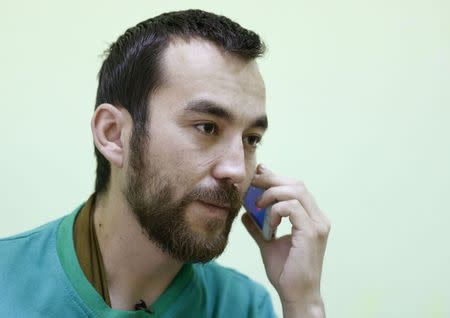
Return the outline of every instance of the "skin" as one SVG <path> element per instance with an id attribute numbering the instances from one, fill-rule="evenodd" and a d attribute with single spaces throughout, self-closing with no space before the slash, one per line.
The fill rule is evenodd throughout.
<path id="1" fill-rule="evenodd" d="M 300 181 L 278 176 L 266 169 L 256 168 L 256 145 L 266 129 L 254 123 L 265 116 L 265 86 L 255 61 L 245 61 L 238 57 L 223 52 L 211 43 L 194 39 L 187 42 L 180 40 L 173 41 L 164 53 L 164 83 L 151 97 L 149 132 L 151 137 L 144 156 L 172 181 L 174 199 L 182 199 L 193 188 L 215 188 L 224 183 L 233 184 L 242 198 L 251 183 L 269 189 L 258 203 L 261 207 L 273 203 L 272 225 L 276 226 L 283 217 L 289 217 L 292 226 L 292 234 L 269 242 L 264 241 L 245 213 L 243 219 L 244 224 L 260 248 L 268 277 L 279 293 L 285 317 L 324 317 L 323 303 L 320 294 L 320 277 L 329 227 L 329 222 L 317 206 L 311 195 Z M 184 263 L 162 251 L 155 242 L 148 239 L 137 220 L 132 214 L 123 193 L 123 188 L 127 186 L 127 170 L 129 166 L 130 140 L 133 123 L 127 110 L 103 103 L 96 110 L 92 119 L 92 129 L 96 148 L 111 162 L 111 177 L 108 192 L 97 198 L 94 217 L 97 234 L 107 275 L 112 308 L 130 310 L 139 299 L 144 299 L 148 305 L 153 303 L 167 287 Z M 191 230 L 200 237 L 207 239 L 218 235 L 224 231 L 226 217 L 222 210 L 213 210 L 195 200 L 185 207 L 185 219 Z M 198 105 L 199 101 L 206 101 L 231 114 L 231 119 L 222 115 L 187 110 L 190 105 Z"/>

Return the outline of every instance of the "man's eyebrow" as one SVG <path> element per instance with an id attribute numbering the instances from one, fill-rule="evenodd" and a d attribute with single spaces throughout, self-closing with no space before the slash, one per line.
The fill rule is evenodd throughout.
<path id="1" fill-rule="evenodd" d="M 205 100 L 196 100 L 194 101 L 190 101 L 185 109 L 186 111 L 190 112 L 194 112 L 207 114 L 224 119 L 230 122 L 235 122 L 235 116 L 230 112 L 223 107 L 211 101 Z"/>
<path id="2" fill-rule="evenodd" d="M 251 127 L 260 128 L 264 130 L 267 130 L 268 126 L 268 120 L 266 115 L 263 115 L 255 120 L 251 126 Z"/>
<path id="3" fill-rule="evenodd" d="M 229 122 L 234 122 L 236 118 L 234 114 L 233 114 L 222 106 L 214 102 L 207 100 L 193 100 L 195 101 L 190 101 L 184 111 L 191 112 L 202 113 L 211 115 L 225 120 Z M 257 118 L 251 123 L 250 127 L 255 128 L 260 128 L 264 130 L 268 129 L 268 120 L 266 114 Z"/>

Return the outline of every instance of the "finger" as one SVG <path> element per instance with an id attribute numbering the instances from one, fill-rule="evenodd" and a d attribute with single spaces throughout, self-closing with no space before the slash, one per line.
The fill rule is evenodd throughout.
<path id="1" fill-rule="evenodd" d="M 269 216 L 269 225 L 273 228 L 279 225 L 283 217 L 289 217 L 290 222 L 292 225 L 293 229 L 300 230 L 307 230 L 312 228 L 311 220 L 308 215 L 306 211 L 303 207 L 298 200 L 291 200 L 287 201 L 284 201 L 277 203 L 272 206 L 270 215 Z"/>
<path id="2" fill-rule="evenodd" d="M 255 223 L 252 219 L 250 215 L 248 213 L 244 213 L 241 218 L 241 220 L 247 230 L 252 237 L 255 241 L 259 248 L 262 249 L 265 243 L 266 243 L 261 233 L 258 229 Z"/>
<path id="3" fill-rule="evenodd" d="M 271 204 L 278 202 L 285 201 L 293 199 L 297 199 L 305 209 L 310 218 L 317 222 L 322 222 L 329 223 L 328 219 L 322 212 L 318 206 L 311 192 L 308 190 L 303 182 L 296 180 L 293 184 L 274 187 L 272 187 L 266 190 L 256 203 L 256 206 L 260 208 L 264 208 Z"/>
<path id="4" fill-rule="evenodd" d="M 312 194 L 307 189 L 303 182 L 293 178 L 278 176 L 262 164 L 259 164 L 256 170 L 256 173 L 252 181 L 252 185 L 266 189 L 273 187 L 290 185 L 296 189 L 294 190 L 289 190 L 289 193 L 282 197 L 288 199 L 296 198 L 301 203 L 312 220 L 318 223 L 323 224 L 328 227 L 330 227 L 330 221 L 321 210 L 318 206 Z M 278 199 L 270 202 L 282 201 Z M 289 196 L 289 194 L 293 195 L 295 190 L 295 196 Z"/>
<path id="5" fill-rule="evenodd" d="M 296 199 L 298 195 L 296 189 L 291 186 L 278 186 L 276 187 L 272 187 L 264 191 L 260 198 L 256 202 L 256 206 L 259 208 L 265 208 L 269 205 L 278 202 L 294 199 Z"/>
<path id="6" fill-rule="evenodd" d="M 269 220 L 269 226 L 277 226 L 281 221 L 282 217 L 288 217 L 292 226 L 292 235 L 294 231 L 298 231 L 309 237 L 314 237 L 326 241 L 330 230 L 330 225 L 325 222 L 313 222 L 310 218 L 305 210 L 298 200 L 290 200 L 277 203 L 272 208 Z M 297 240 L 292 242 L 295 246 L 299 241 Z"/>
<path id="7" fill-rule="evenodd" d="M 260 164 L 257 168 L 256 173 L 253 178 L 252 183 L 254 186 L 259 187 L 265 189 L 276 186 L 285 185 L 291 184 L 295 182 L 295 180 L 289 177 L 285 177 L 277 175 L 264 166 Z"/>
<path id="8" fill-rule="evenodd" d="M 299 181 L 296 186 L 298 193 L 298 199 L 301 204 L 305 209 L 309 216 L 316 222 L 321 223 L 325 223 L 329 224 L 330 223 L 328 219 L 322 211 L 317 204 L 315 199 L 312 193 L 308 190 L 303 182 Z"/>

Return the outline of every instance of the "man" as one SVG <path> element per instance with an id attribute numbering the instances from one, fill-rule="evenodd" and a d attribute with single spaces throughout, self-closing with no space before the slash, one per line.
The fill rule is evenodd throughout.
<path id="1" fill-rule="evenodd" d="M 189 10 L 164 14 L 143 22 L 125 32 L 110 48 L 100 71 L 96 105 L 91 124 L 98 166 L 95 192 L 87 201 L 65 217 L 23 234 L 1 240 L 0 281 L 0 313 L 4 317 L 274 317 L 270 298 L 264 288 L 238 272 L 210 262 L 224 251 L 232 223 L 241 206 L 244 195 L 251 184 L 266 190 L 257 203 L 260 209 L 272 204 L 270 226 L 274 228 L 287 216 L 292 224 L 292 234 L 266 242 L 247 213 L 243 215 L 242 221 L 260 248 L 267 275 L 281 298 L 284 317 L 325 317 L 320 290 L 322 265 L 330 224 L 302 182 L 276 175 L 261 165 L 256 166 L 256 149 L 267 127 L 264 84 L 255 59 L 263 54 L 265 47 L 258 36 L 226 18 L 198 10 Z"/>

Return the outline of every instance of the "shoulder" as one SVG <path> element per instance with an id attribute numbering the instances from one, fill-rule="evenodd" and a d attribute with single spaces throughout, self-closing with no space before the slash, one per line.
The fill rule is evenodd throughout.
<path id="1" fill-rule="evenodd" d="M 61 295 L 63 289 L 58 285 L 62 272 L 60 268 L 56 252 L 56 233 L 60 220 L 56 220 L 28 231 L 12 236 L 0 239 L 0 278 L 0 286 L 2 286 L 0 293 L 0 311 L 6 316 L 29 316 L 31 309 L 37 311 L 47 309 L 49 303 L 48 299 L 53 290 L 57 289 Z M 26 299 L 27 306 L 22 306 L 21 301 Z M 40 297 L 29 297 L 30 293 Z"/>
<path id="2" fill-rule="evenodd" d="M 58 219 L 28 231 L 23 232 L 9 237 L 0 238 L 0 248 L 2 255 L 6 255 L 4 253 L 19 251 L 22 249 L 27 249 L 31 247 L 35 247 L 36 245 L 50 243 L 49 241 L 55 239 L 55 233 L 59 223 L 60 223 L 61 219 Z"/>
<path id="3" fill-rule="evenodd" d="M 36 273 L 38 263 L 42 269 L 47 266 L 50 258 L 54 264 L 56 253 L 56 234 L 58 225 L 61 220 L 56 220 L 28 231 L 8 237 L 0 238 L 0 253 L 2 256 L 0 259 L 0 282 L 4 285 L 12 284 L 17 279 L 22 280 L 31 273 Z"/>

